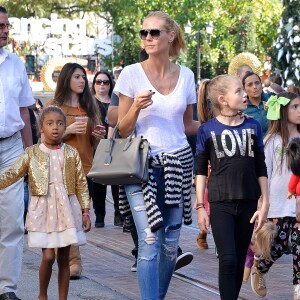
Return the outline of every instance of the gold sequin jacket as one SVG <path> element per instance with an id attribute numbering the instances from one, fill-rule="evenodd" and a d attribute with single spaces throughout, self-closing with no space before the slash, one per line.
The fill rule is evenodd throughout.
<path id="1" fill-rule="evenodd" d="M 46 196 L 48 192 L 50 159 L 49 154 L 46 153 L 40 150 L 39 145 L 34 145 L 27 148 L 21 156 L 17 160 L 11 168 L 4 173 L 0 175 L 0 189 L 6 188 L 16 182 L 27 174 L 28 174 L 31 195 L 36 196 Z M 76 194 L 82 209 L 86 208 L 90 208 L 90 201 L 87 182 L 78 151 L 70 145 L 64 144 L 63 180 L 68 195 Z"/>

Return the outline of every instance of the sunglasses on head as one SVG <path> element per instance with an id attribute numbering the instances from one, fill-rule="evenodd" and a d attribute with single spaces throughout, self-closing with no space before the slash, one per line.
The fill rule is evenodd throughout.
<path id="1" fill-rule="evenodd" d="M 99 85 L 103 84 L 104 85 L 109 85 L 110 83 L 110 81 L 108 80 L 96 80 L 95 83 L 95 85 Z"/>
<path id="2" fill-rule="evenodd" d="M 145 40 L 147 37 L 149 33 L 151 37 L 153 39 L 158 39 L 163 31 L 168 32 L 169 32 L 168 30 L 152 29 L 147 30 L 145 29 L 141 29 L 139 32 L 140 38 L 143 40 Z"/>

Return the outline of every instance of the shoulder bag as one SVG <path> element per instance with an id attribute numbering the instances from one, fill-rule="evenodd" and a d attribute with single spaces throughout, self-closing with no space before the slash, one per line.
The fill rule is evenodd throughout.
<path id="1" fill-rule="evenodd" d="M 118 185 L 142 183 L 148 181 L 148 172 L 149 142 L 141 137 L 134 137 L 134 130 L 128 138 L 117 138 L 118 124 L 114 129 L 111 139 L 101 139 L 96 150 L 93 160 L 92 168 L 88 174 L 87 177 L 91 178 L 93 182 L 109 185 Z"/>

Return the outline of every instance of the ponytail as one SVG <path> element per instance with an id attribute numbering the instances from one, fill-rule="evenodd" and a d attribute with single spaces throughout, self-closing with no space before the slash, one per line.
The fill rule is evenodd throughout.
<path id="1" fill-rule="evenodd" d="M 201 123 L 207 122 L 209 120 L 214 116 L 210 101 L 208 98 L 207 93 L 207 87 L 210 82 L 210 80 L 208 79 L 203 79 L 205 80 L 201 81 L 198 91 L 198 98 L 197 109 L 198 119 L 200 122 Z"/>

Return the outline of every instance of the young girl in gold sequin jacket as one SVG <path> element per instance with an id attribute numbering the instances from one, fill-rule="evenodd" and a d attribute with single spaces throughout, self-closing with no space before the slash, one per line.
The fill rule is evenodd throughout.
<path id="1" fill-rule="evenodd" d="M 47 291 L 52 271 L 52 266 L 55 260 L 55 253 L 53 249 L 57 248 L 57 260 L 59 271 L 59 300 L 67 299 L 69 283 L 69 252 L 71 244 L 84 244 L 86 240 L 84 232 L 89 231 L 91 226 L 89 210 L 90 204 L 88 189 L 86 179 L 78 152 L 75 148 L 62 143 L 62 137 L 66 128 L 66 116 L 59 107 L 48 107 L 42 112 L 39 122 L 39 129 L 44 135 L 44 142 L 39 145 L 34 145 L 26 149 L 13 166 L 0 176 L 0 189 L 4 189 L 28 174 L 31 197 L 26 223 L 26 227 L 28 231 L 28 246 L 42 248 L 43 255 L 40 267 L 40 281 L 39 300 L 47 300 Z"/>

